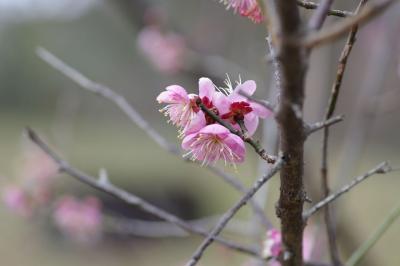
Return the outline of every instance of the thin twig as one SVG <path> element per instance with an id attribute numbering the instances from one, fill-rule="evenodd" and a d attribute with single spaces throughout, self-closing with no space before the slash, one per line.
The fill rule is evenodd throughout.
<path id="1" fill-rule="evenodd" d="M 331 9 L 328 11 L 328 15 L 333 16 L 341 17 L 345 17 L 352 16 L 353 14 L 352 12 L 339 10 L 335 9 Z M 302 7 L 306 9 L 317 9 L 319 5 L 319 4 L 310 1 L 298 0 L 297 0 L 297 4 Z"/>
<path id="2" fill-rule="evenodd" d="M 215 227 L 203 242 L 198 248 L 192 256 L 190 260 L 186 265 L 189 266 L 193 266 L 197 264 L 200 259 L 207 248 L 213 243 L 216 238 L 225 227 L 232 218 L 254 195 L 272 176 L 279 171 L 284 162 L 282 159 L 278 159 L 275 164 L 268 173 L 256 181 L 251 189 L 231 208 L 222 216 L 218 223 Z"/>
<path id="3" fill-rule="evenodd" d="M 303 213 L 303 219 L 307 219 L 315 213 L 325 206 L 338 198 L 342 195 L 347 192 L 360 183 L 365 180 L 369 177 L 375 174 L 383 174 L 393 171 L 387 162 L 383 162 L 378 165 L 366 173 L 353 179 L 350 183 L 344 186 L 340 189 L 334 193 L 330 195 L 314 205 L 314 206 Z"/>
<path id="4" fill-rule="evenodd" d="M 323 129 L 328 128 L 333 125 L 339 122 L 343 121 L 344 117 L 343 115 L 339 115 L 332 118 L 329 118 L 324 121 L 320 122 L 317 122 L 313 124 L 307 125 L 306 123 L 305 128 L 305 135 L 307 136 L 319 130 Z"/>
<path id="5" fill-rule="evenodd" d="M 111 233 L 125 235 L 132 235 L 141 237 L 154 238 L 177 237 L 187 237 L 190 235 L 184 230 L 174 224 L 163 221 L 153 221 L 109 216 L 105 216 L 105 220 L 104 223 L 106 232 Z M 229 232 L 237 235 L 246 236 L 249 234 L 248 223 L 244 221 L 233 220 L 226 228 Z M 185 222 L 193 226 L 198 226 L 204 228 L 211 229 L 218 221 L 219 215 L 215 215 L 208 217 L 204 217 L 199 219 L 189 220 L 185 220 Z"/>
<path id="6" fill-rule="evenodd" d="M 37 51 L 38 56 L 48 64 L 66 76 L 79 85 L 84 89 L 99 95 L 115 104 L 133 123 L 137 125 L 143 130 L 158 144 L 167 151 L 176 156 L 181 157 L 182 155 L 175 145 L 170 143 L 153 128 L 150 125 L 129 103 L 124 97 L 105 85 L 93 81 L 65 63 L 47 50 L 43 48 L 39 47 Z M 246 191 L 246 187 L 237 179 L 221 170 L 217 167 L 212 165 L 208 165 L 207 168 L 211 171 L 224 179 L 228 183 L 240 192 Z M 260 221 L 267 229 L 271 224 L 266 217 L 261 207 L 260 207 L 251 200 L 250 204 Z"/>
<path id="7" fill-rule="evenodd" d="M 359 25 L 370 20 L 376 16 L 382 13 L 391 5 L 399 1 L 397 0 L 385 0 L 387 1 L 382 1 L 371 3 L 367 5 L 357 14 L 353 16 L 342 21 L 338 22 L 330 27 L 310 35 L 305 39 L 304 44 L 307 48 L 311 48 L 334 40 L 340 37 L 350 30 L 354 25 Z"/>
<path id="8" fill-rule="evenodd" d="M 243 134 L 243 132 L 234 128 L 228 123 L 223 120 L 217 115 L 212 111 L 209 109 L 199 100 L 197 103 L 201 110 L 211 117 L 217 122 L 228 129 L 230 132 L 240 137 L 246 142 L 250 144 L 254 149 L 257 154 L 263 159 L 269 163 L 275 163 L 276 159 L 276 157 L 268 154 L 267 153 L 264 148 L 260 145 L 259 141 L 256 141 L 246 134 Z"/>
<path id="9" fill-rule="evenodd" d="M 189 224 L 180 218 L 157 207 L 133 194 L 122 189 L 114 185 L 106 178 L 96 178 L 85 173 L 71 166 L 50 148 L 32 129 L 27 128 L 27 132 L 29 139 L 33 142 L 55 161 L 59 167 L 59 171 L 65 173 L 90 186 L 93 188 L 106 193 L 116 198 L 121 200 L 130 205 L 140 208 L 140 209 L 161 219 L 176 225 L 188 232 L 206 237 L 208 236 L 208 232 L 202 228 Z M 258 250 L 248 247 L 220 238 L 215 240 L 231 249 L 245 253 L 254 256 L 259 256 Z"/>
<path id="10" fill-rule="evenodd" d="M 334 112 L 341 86 L 348 59 L 356 39 L 356 35 L 358 31 L 358 26 L 357 24 L 352 27 L 339 59 L 339 63 L 337 69 L 336 78 L 332 86 L 331 93 L 328 103 L 328 106 L 325 115 L 325 121 L 331 118 Z M 324 211 L 324 217 L 328 239 L 331 260 L 334 266 L 342 266 L 337 245 L 335 225 L 332 216 L 332 211 L 329 205 L 327 205 Z M 327 197 L 330 193 L 328 178 L 328 150 L 329 128 L 325 127 L 323 133 L 322 148 L 321 171 L 321 182 L 323 197 Z M 358 14 L 360 10 L 368 0 L 361 0 L 354 14 Z"/>
<path id="11" fill-rule="evenodd" d="M 308 25 L 309 30 L 313 31 L 318 30 L 321 28 L 327 17 L 330 10 L 331 5 L 332 5 L 334 0 L 322 0 L 320 4 L 318 6 L 315 12 L 311 18 L 310 19 Z"/>
<path id="12" fill-rule="evenodd" d="M 400 201 L 397 206 L 393 209 L 379 226 L 363 244 L 355 251 L 346 263 L 346 266 L 353 266 L 357 265 L 364 256 L 383 235 L 387 230 L 400 216 Z"/>

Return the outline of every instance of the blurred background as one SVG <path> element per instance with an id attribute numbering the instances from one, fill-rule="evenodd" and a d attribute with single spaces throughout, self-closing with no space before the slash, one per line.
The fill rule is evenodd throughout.
<path id="1" fill-rule="evenodd" d="M 190 220 L 219 215 L 237 201 L 240 194 L 207 170 L 168 153 L 158 146 L 110 102 L 86 91 L 42 61 L 35 52 L 38 46 L 44 47 L 91 79 L 109 86 L 122 95 L 168 140 L 179 145 L 175 128 L 167 123 L 155 98 L 169 84 L 179 84 L 195 94 L 199 77 L 208 76 L 221 87 L 226 73 L 234 80 L 254 79 L 258 84 L 257 96 L 275 102 L 279 96 L 271 90 L 273 82 L 272 67 L 266 57 L 268 49 L 264 27 L 232 13 L 217 1 L 149 0 L 0 0 L 0 185 L 4 191 L 12 191 L 16 196 L 19 185 L 33 187 L 27 176 L 39 168 L 50 176 L 55 167 L 23 138 L 23 128 L 30 126 L 38 131 L 72 164 L 94 175 L 102 168 L 106 169 L 112 182 L 181 217 Z M 44 197 L 51 201 L 34 213 L 27 209 L 17 213 L 3 204 L 0 208 L 0 258 L 5 265 L 31 266 L 42 265 L 183 265 L 202 239 L 195 236 L 146 236 L 146 225 L 141 235 L 134 222 L 157 219 L 94 190 L 64 175 L 58 175 L 51 181 L 52 195 Z M 400 5 L 395 5 L 385 14 L 361 29 L 346 72 L 336 113 L 345 115 L 345 121 L 331 129 L 329 164 L 332 189 L 339 188 L 353 177 L 370 169 L 381 161 L 388 160 L 395 166 L 400 166 L 399 116 L 400 84 Z M 372 232 L 398 200 L 400 184 L 398 172 L 373 177 L 336 202 L 337 230 L 342 257 L 347 258 Z M 344 43 L 343 39 L 312 52 L 307 83 L 305 119 L 313 123 L 322 119 L 332 83 L 336 73 L 337 61 Z M 77 239 L 60 230 L 60 218 L 55 213 L 63 206 L 94 212 L 88 223 L 102 221 L 101 232 L 89 232 L 89 239 Z M 399 265 L 398 244 L 400 237 L 400 223 L 396 222 L 362 261 L 362 265 Z M 306 143 L 306 187 L 309 195 L 315 203 L 320 197 L 319 173 L 322 135 L 318 133 L 312 136 Z M 216 244 L 207 252 L 201 265 L 246 265 L 248 257 L 234 253 Z M 243 208 L 235 222 L 237 226 L 226 231 L 229 237 L 254 244 L 254 237 L 240 235 L 253 230 L 252 215 L 248 208 Z M 229 167 L 220 166 L 249 186 L 259 175 L 258 158 L 249 152 L 246 162 L 235 171 Z M 265 208 L 268 216 L 275 226 L 279 225 L 274 211 L 279 189 L 278 178 L 274 177 L 269 186 Z M 324 247 L 323 229 L 317 217 L 311 221 L 316 241 Z M 359 1 L 336 0 L 334 8 L 353 11 Z M 325 261 L 329 257 L 321 247 L 314 259 Z M 274 131 L 274 120 L 266 119 L 264 128 Z M 341 18 L 329 17 L 327 24 L 335 23 Z M 308 18 L 312 11 L 302 10 L 304 18 Z M 259 231 L 256 240 L 261 241 L 265 233 Z"/>

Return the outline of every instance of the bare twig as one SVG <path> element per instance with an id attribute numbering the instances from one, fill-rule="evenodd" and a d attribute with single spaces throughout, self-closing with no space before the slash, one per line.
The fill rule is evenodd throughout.
<path id="1" fill-rule="evenodd" d="M 355 251 L 346 263 L 346 266 L 354 266 L 358 264 L 359 262 L 364 256 L 383 235 L 386 231 L 400 216 L 400 203 L 398 203 L 398 205 L 393 209 L 379 226 L 365 242 Z"/>
<path id="2" fill-rule="evenodd" d="M 339 63 L 337 69 L 336 78 L 333 84 L 330 97 L 325 115 L 325 121 L 331 118 L 334 112 L 336 105 L 345 70 L 347 65 L 348 58 L 351 52 L 356 39 L 356 35 L 358 31 L 358 26 L 357 24 L 352 27 L 339 59 Z M 328 239 L 331 259 L 334 266 L 339 266 L 343 263 L 341 263 L 337 245 L 335 225 L 332 216 L 332 211 L 329 205 L 327 205 L 324 211 L 324 217 Z M 321 182 L 323 197 L 327 197 L 330 193 L 328 178 L 328 148 L 329 128 L 325 127 L 323 133 L 322 149 L 321 170 Z M 356 15 L 368 0 L 361 0 L 355 12 Z"/>
<path id="3" fill-rule="evenodd" d="M 322 208 L 326 206 L 328 204 L 332 202 L 345 193 L 369 177 L 375 174 L 384 174 L 392 171 L 392 169 L 387 162 L 383 162 L 378 165 L 366 173 L 353 179 L 350 183 L 344 186 L 340 189 L 334 193 L 330 195 L 314 205 L 314 206 L 303 213 L 303 219 L 307 219 Z"/>
<path id="4" fill-rule="evenodd" d="M 68 65 L 51 53 L 45 49 L 41 47 L 37 49 L 37 53 L 41 59 L 79 85 L 84 89 L 97 94 L 114 103 L 123 113 L 127 115 L 129 119 L 143 130 L 158 144 L 173 155 L 181 157 L 182 155 L 175 145 L 170 143 L 153 128 L 150 125 L 128 102 L 122 95 L 118 94 L 110 88 L 102 84 L 94 82 L 73 68 Z M 246 191 L 246 187 L 237 179 L 221 170 L 216 166 L 208 165 L 207 168 L 214 173 L 221 177 L 239 191 L 242 192 Z M 267 228 L 271 225 L 270 224 L 263 211 L 258 205 L 251 201 L 250 204 L 262 224 Z"/>
<path id="5" fill-rule="evenodd" d="M 192 266 L 196 265 L 209 245 L 213 243 L 216 238 L 232 218 L 254 195 L 275 173 L 277 173 L 283 164 L 283 159 L 278 159 L 275 164 L 273 168 L 265 175 L 256 181 L 252 188 L 231 208 L 225 213 L 214 228 L 203 242 L 198 248 L 192 256 L 190 260 L 186 265 L 188 266 Z"/>
<path id="6" fill-rule="evenodd" d="M 334 9 L 330 9 L 329 11 L 328 9 L 328 15 L 333 16 L 341 17 L 345 17 L 352 16 L 353 14 L 352 12 L 339 10 Z M 319 5 L 319 4 L 310 1 L 298 0 L 297 0 L 297 4 L 302 7 L 306 9 L 317 9 Z"/>
<path id="7" fill-rule="evenodd" d="M 131 235 L 150 238 L 179 237 L 187 237 L 190 235 L 184 230 L 174 224 L 163 221 L 151 221 L 136 219 L 120 218 L 122 217 L 105 216 L 105 227 L 106 232 L 124 235 Z M 219 215 L 213 215 L 213 216 L 192 220 L 186 220 L 184 221 L 190 225 L 210 229 L 218 222 Z M 248 235 L 247 223 L 243 221 L 234 220 L 225 228 L 231 233 L 241 235 Z"/>
<path id="8" fill-rule="evenodd" d="M 334 40 L 340 37 L 351 29 L 355 25 L 359 25 L 370 20 L 384 11 L 391 5 L 399 1 L 397 0 L 386 0 L 368 4 L 357 14 L 353 16 L 342 21 L 338 22 L 330 27 L 315 33 L 308 36 L 304 42 L 304 45 L 309 48 L 311 48 Z"/>
<path id="9" fill-rule="evenodd" d="M 320 122 L 317 122 L 313 124 L 308 125 L 307 123 L 305 126 L 305 131 L 307 136 L 319 130 L 327 128 L 339 122 L 343 121 L 344 117 L 343 115 L 339 115 L 332 118 L 329 118 L 324 121 Z"/>
<path id="10" fill-rule="evenodd" d="M 204 112 L 211 117 L 217 122 L 228 129 L 230 132 L 240 137 L 246 142 L 250 144 L 254 149 L 257 154 L 263 159 L 269 163 L 275 163 L 276 159 L 276 157 L 268 154 L 267 153 L 264 148 L 260 145 L 259 141 L 254 140 L 246 134 L 243 134 L 243 132 L 234 128 L 228 123 L 223 120 L 217 115 L 212 111 L 205 106 L 201 101 L 202 100 L 197 100 L 197 104 L 201 109 Z"/>
<path id="11" fill-rule="evenodd" d="M 71 166 L 50 148 L 32 129 L 27 128 L 27 132 L 29 139 L 39 147 L 55 161 L 59 167 L 59 171 L 65 173 L 90 186 L 98 190 L 106 193 L 116 198 L 121 200 L 130 205 L 135 206 L 148 213 L 163 220 L 167 221 L 176 225 L 188 232 L 207 237 L 208 236 L 208 232 L 200 227 L 189 224 L 178 217 L 149 203 L 133 194 L 126 191 L 114 185 L 106 179 L 99 179 L 89 175 Z M 253 256 L 259 256 L 258 251 L 252 248 L 248 247 L 220 238 L 215 240 L 227 247 Z"/>
<path id="12" fill-rule="evenodd" d="M 308 25 L 309 30 L 313 31 L 315 30 L 319 30 L 322 26 L 330 10 L 331 5 L 332 5 L 334 0 L 322 0 L 312 17 L 310 19 Z"/>

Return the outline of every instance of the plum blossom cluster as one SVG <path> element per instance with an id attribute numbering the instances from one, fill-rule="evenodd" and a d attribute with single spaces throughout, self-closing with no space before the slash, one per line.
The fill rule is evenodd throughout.
<path id="1" fill-rule="evenodd" d="M 232 8 L 234 12 L 244 17 L 248 17 L 250 19 L 255 23 L 259 23 L 263 21 L 263 17 L 262 12 L 259 5 L 258 6 L 257 0 L 221 0 L 219 1 L 226 5 L 227 9 L 228 9 Z"/>
<path id="2" fill-rule="evenodd" d="M 65 196 L 57 202 L 53 216 L 54 223 L 61 232 L 69 239 L 77 243 L 86 244 L 90 244 L 96 242 L 101 235 L 102 223 L 102 214 L 100 201 L 96 198 L 90 197 L 80 200 L 70 196 Z"/>
<path id="3" fill-rule="evenodd" d="M 158 95 L 157 101 L 167 105 L 160 110 L 169 118 L 169 122 L 178 127 L 180 135 L 183 139 L 182 144 L 182 148 L 187 151 L 193 160 L 201 161 L 204 166 L 222 160 L 226 163 L 234 164 L 243 162 L 245 157 L 245 147 L 244 140 L 240 137 L 232 133 L 225 127 L 216 122 L 216 118 L 207 113 L 203 112 L 201 106 L 205 107 L 214 114 L 237 130 L 245 131 L 247 136 L 252 136 L 256 130 L 259 122 L 259 118 L 265 118 L 269 116 L 270 112 L 262 106 L 256 103 L 250 102 L 238 93 L 242 91 L 252 96 L 256 89 L 256 83 L 252 80 L 245 81 L 244 83 L 238 82 L 234 89 L 229 79 L 226 82 L 227 88 L 217 88 L 210 79 L 204 77 L 199 79 L 199 94 L 188 94 L 184 88 L 178 85 L 171 85 Z"/>
<path id="4" fill-rule="evenodd" d="M 169 74 L 173 74 L 178 72 L 182 69 L 185 56 L 187 50 L 186 43 L 183 37 L 173 32 L 162 32 L 159 26 L 155 25 L 151 25 L 143 28 L 137 36 L 137 47 L 153 66 L 154 68 L 163 73 Z"/>

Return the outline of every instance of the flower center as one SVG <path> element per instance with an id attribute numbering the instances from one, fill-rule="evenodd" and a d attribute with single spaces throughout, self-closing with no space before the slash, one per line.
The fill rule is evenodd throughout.
<path id="1" fill-rule="evenodd" d="M 227 113 L 222 115 L 221 118 L 224 119 L 228 119 L 232 124 L 236 124 L 238 120 L 243 120 L 245 115 L 253 111 L 252 107 L 250 107 L 250 104 L 244 101 L 240 101 L 242 102 L 235 102 L 230 105 L 230 111 Z"/>

